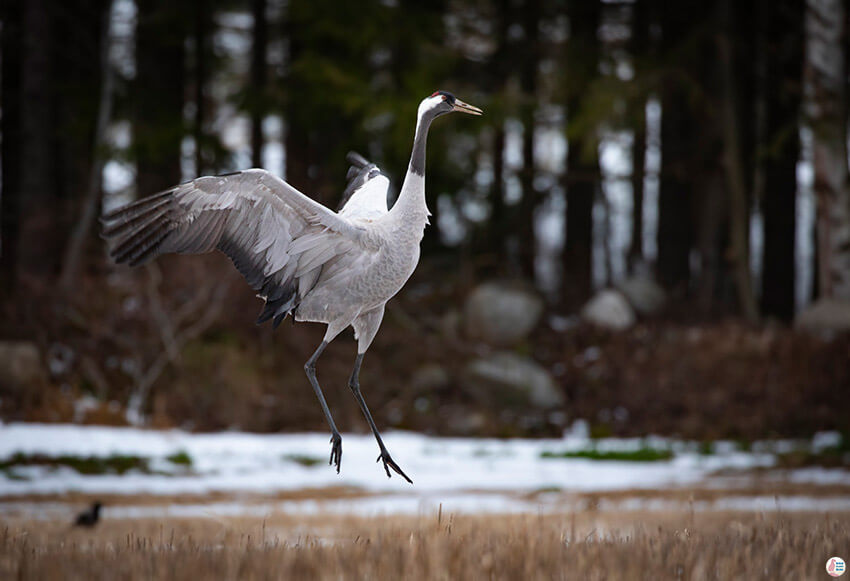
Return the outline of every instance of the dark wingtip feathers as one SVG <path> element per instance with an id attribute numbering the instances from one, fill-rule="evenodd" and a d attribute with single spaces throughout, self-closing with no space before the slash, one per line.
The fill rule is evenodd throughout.
<path id="1" fill-rule="evenodd" d="M 372 164 L 358 153 L 353 151 L 349 151 L 346 155 L 346 161 L 352 165 L 358 168 L 362 168 L 366 166 Z"/>
<path id="2" fill-rule="evenodd" d="M 132 266 L 142 264 L 156 255 L 156 251 L 172 229 L 168 221 L 168 205 L 171 201 L 174 188 L 145 198 L 103 214 L 100 218 L 102 237 L 110 242 L 110 256 L 117 264 L 126 263 Z"/>
<path id="3" fill-rule="evenodd" d="M 266 307 L 259 315 L 255 322 L 256 325 L 260 325 L 264 323 L 270 319 L 274 316 L 274 311 L 269 311 Z"/>
<path id="4" fill-rule="evenodd" d="M 256 320 L 256 324 L 261 324 L 273 318 L 273 328 L 276 329 L 293 310 L 297 305 L 300 299 L 297 295 L 295 287 L 290 285 L 285 287 L 276 293 L 276 297 L 271 297 L 267 298 L 264 308 Z"/>

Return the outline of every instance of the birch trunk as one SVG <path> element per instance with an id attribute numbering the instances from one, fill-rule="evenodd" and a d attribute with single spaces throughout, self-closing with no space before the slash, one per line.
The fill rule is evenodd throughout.
<path id="1" fill-rule="evenodd" d="M 821 296 L 850 301 L 850 178 L 847 165 L 845 110 L 846 86 L 845 80 L 847 73 L 843 43 L 847 42 L 845 12 L 842 0 L 807 0 L 805 24 L 806 28 L 806 52 L 804 74 L 806 85 L 806 114 L 813 133 L 814 187 L 817 205 L 818 284 Z"/>

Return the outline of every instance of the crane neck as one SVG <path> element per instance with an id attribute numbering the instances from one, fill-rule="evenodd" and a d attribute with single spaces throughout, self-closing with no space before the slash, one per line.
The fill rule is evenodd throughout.
<path id="1" fill-rule="evenodd" d="M 425 171 L 426 145 L 428 132 L 431 123 L 436 116 L 427 111 L 418 116 L 413 148 L 408 170 L 408 176 L 412 173 L 416 174 L 424 178 Z"/>
<path id="2" fill-rule="evenodd" d="M 402 214 L 406 217 L 420 216 L 426 221 L 430 213 L 427 208 L 425 196 L 425 167 L 427 135 L 431 123 L 436 116 L 436 112 L 430 111 L 424 111 L 418 115 L 413 147 L 407 172 L 396 203 L 393 207 L 392 212 Z"/>

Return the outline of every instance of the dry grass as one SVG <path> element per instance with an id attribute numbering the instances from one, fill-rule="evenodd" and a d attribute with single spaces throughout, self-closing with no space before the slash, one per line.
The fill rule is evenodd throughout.
<path id="1" fill-rule="evenodd" d="M 723 514 L 645 513 L 598 514 L 583 513 L 571 515 L 385 517 L 368 519 L 336 516 L 296 517 L 279 514 L 265 519 L 108 520 L 94 530 L 70 530 L 66 523 L 7 521 L 0 530 L 0 579 L 500 579 L 684 579 L 825 579 L 824 564 L 829 556 L 850 554 L 850 515 L 727 513 Z"/>

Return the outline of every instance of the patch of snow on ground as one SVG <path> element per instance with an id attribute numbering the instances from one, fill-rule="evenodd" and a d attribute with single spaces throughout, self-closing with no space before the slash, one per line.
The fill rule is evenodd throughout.
<path id="1" fill-rule="evenodd" d="M 236 432 L 197 434 L 176 430 L 163 431 L 94 426 L 0 423 L 0 462 L 18 453 L 27 454 L 85 456 L 135 455 L 148 459 L 152 473 L 130 472 L 124 475 L 82 475 L 69 468 L 14 467 L 13 476 L 0 470 L 0 497 L 74 492 L 104 494 L 198 495 L 211 492 L 239 492 L 265 494 L 310 488 L 351 487 L 380 495 L 338 500 L 303 500 L 258 504 L 226 503 L 112 508 L 132 514 L 163 511 L 175 517 L 205 511 L 217 513 L 283 510 L 296 513 L 335 512 L 358 514 L 419 513 L 443 509 L 458 512 L 526 512 L 561 509 L 542 494 L 534 501 L 520 498 L 517 494 L 549 489 L 560 492 L 580 492 L 672 488 L 696 485 L 726 487 L 733 479 L 711 475 L 720 470 L 770 469 L 776 461 L 774 455 L 763 450 L 756 453 L 738 451 L 734 446 L 717 445 L 712 455 L 701 455 L 696 445 L 659 438 L 599 441 L 597 450 L 632 450 L 647 446 L 675 451 L 672 460 L 642 463 L 574 458 L 542 459 L 541 453 L 586 449 L 590 442 L 584 434 L 572 432 L 559 439 L 517 440 L 439 438 L 404 432 L 390 432 L 384 437 L 391 454 L 416 483 L 412 487 L 397 476 L 387 479 L 381 465 L 376 463 L 377 447 L 371 435 L 344 434 L 342 470 L 339 476 L 327 463 L 330 447 L 327 434 L 255 434 Z M 768 470 L 761 478 L 780 478 L 792 482 L 850 484 L 850 471 L 810 468 L 791 471 Z M 780 500 L 782 510 L 819 510 L 850 509 L 850 498 L 826 499 Z M 750 498 L 735 500 L 734 496 L 697 510 L 741 507 L 750 510 L 769 510 L 777 504 L 774 498 L 756 503 Z M 192 460 L 190 471 L 167 460 L 167 456 L 184 451 Z M 631 499 L 647 506 L 654 502 Z M 0 507 L 0 513 L 10 509 L 11 505 Z"/>

